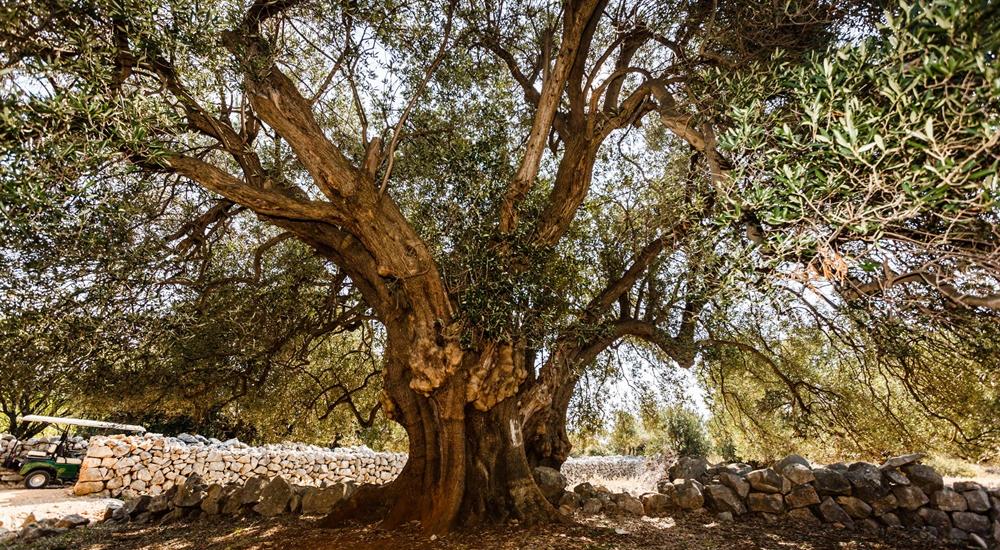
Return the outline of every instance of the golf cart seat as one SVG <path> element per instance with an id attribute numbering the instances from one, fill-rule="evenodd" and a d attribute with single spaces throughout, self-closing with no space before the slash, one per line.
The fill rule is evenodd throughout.
<path id="1" fill-rule="evenodd" d="M 71 457 L 57 457 L 56 462 L 62 464 L 82 464 L 83 460 L 81 458 Z"/>
<path id="2" fill-rule="evenodd" d="M 26 453 L 25 452 L 25 456 L 31 458 L 45 458 L 49 455 L 46 452 L 42 451 L 33 450 Z"/>

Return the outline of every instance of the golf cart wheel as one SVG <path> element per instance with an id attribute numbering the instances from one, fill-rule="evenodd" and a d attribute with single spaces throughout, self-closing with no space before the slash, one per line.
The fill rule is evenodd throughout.
<path id="1" fill-rule="evenodd" d="M 29 473 L 24 480 L 25 487 L 29 489 L 40 489 L 46 487 L 51 480 L 51 475 L 48 471 L 42 470 L 36 470 Z"/>

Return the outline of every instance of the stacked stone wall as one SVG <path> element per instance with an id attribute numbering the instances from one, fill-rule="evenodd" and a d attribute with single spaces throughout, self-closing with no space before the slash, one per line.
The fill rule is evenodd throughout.
<path id="1" fill-rule="evenodd" d="M 253 477 L 271 478 L 280 477 L 293 484 L 318 487 L 341 482 L 381 484 L 393 480 L 407 459 L 404 453 L 381 453 L 362 447 L 330 449 L 306 444 L 283 444 L 252 447 L 236 441 L 215 442 L 189 436 L 183 439 L 152 434 L 140 436 L 117 435 L 92 438 L 74 491 L 78 495 L 97 494 L 125 498 L 140 495 L 156 496 L 169 490 L 195 475 L 209 483 L 242 483 Z"/>

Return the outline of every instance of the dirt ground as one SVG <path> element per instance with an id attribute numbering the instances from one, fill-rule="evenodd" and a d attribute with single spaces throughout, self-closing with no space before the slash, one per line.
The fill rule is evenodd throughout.
<path id="1" fill-rule="evenodd" d="M 23 489 L 0 490 L 0 527 L 11 529 L 19 529 L 25 518 L 33 512 L 38 520 L 50 517 L 61 517 L 71 514 L 79 514 L 92 520 L 100 519 L 109 503 L 122 501 L 108 498 L 81 497 L 73 496 L 71 486 L 62 488 L 40 489 L 29 490 Z"/>
<path id="2" fill-rule="evenodd" d="M 413 524 L 391 531 L 381 530 L 374 526 L 350 525 L 336 529 L 319 528 L 314 519 L 281 518 L 277 519 L 204 519 L 191 523 L 178 523 L 161 526 L 106 525 L 72 531 L 58 537 L 33 542 L 29 545 L 12 546 L 10 550 L 137 550 L 266 549 L 315 550 L 417 550 L 538 549 L 569 550 L 657 549 L 672 550 L 690 549 L 847 550 L 926 550 L 942 548 L 942 542 L 919 537 L 914 533 L 893 532 L 881 537 L 825 526 L 798 524 L 787 521 L 771 524 L 759 519 L 749 519 L 727 524 L 718 524 L 708 515 L 687 514 L 674 518 L 617 519 L 593 518 L 580 523 L 527 528 L 511 525 L 455 533 L 442 537 L 427 537 Z"/>

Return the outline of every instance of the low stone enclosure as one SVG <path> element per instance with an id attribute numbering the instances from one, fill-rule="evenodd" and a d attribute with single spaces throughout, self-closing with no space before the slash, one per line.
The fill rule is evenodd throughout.
<path id="1" fill-rule="evenodd" d="M 406 454 L 375 452 L 365 447 L 347 447 L 332 449 L 311 445 L 292 443 L 252 447 L 235 440 L 224 442 L 183 434 L 177 437 L 168 437 L 153 434 L 144 436 L 130 436 L 118 435 L 92 438 L 74 491 L 79 495 L 93 494 L 125 498 L 145 494 L 156 496 L 196 474 L 209 483 L 242 483 L 252 476 L 281 477 L 293 484 L 312 486 L 342 482 L 381 484 L 393 480 L 405 464 Z M 636 457 L 587 457 L 568 461 L 561 470 L 573 482 L 604 478 L 634 478 L 650 467 L 649 461 Z"/>
<path id="2" fill-rule="evenodd" d="M 714 513 L 719 521 L 731 521 L 738 516 L 756 513 L 773 520 L 788 516 L 797 520 L 879 532 L 888 529 L 920 529 L 936 537 L 985 549 L 1000 547 L 1000 488 L 987 489 L 975 482 L 964 481 L 945 486 L 942 476 L 929 466 L 919 463 L 924 455 L 918 453 L 892 458 L 880 466 L 863 462 L 814 467 L 803 457 L 792 454 L 768 468 L 754 470 L 747 464 L 722 464 L 712 467 L 703 459 L 683 459 L 670 468 L 668 477 L 657 484 L 658 492 L 645 494 L 640 497 L 643 513 L 653 516 L 676 510 L 702 510 Z M 567 511 L 579 508 L 588 513 L 626 508 L 639 510 L 629 495 L 603 495 L 585 483 L 559 498 L 560 507 Z"/>
<path id="3" fill-rule="evenodd" d="M 665 478 L 662 464 L 635 457 L 587 457 L 569 460 L 560 471 L 538 467 L 534 474 L 545 496 L 566 515 L 622 515 L 659 517 L 679 513 L 713 514 L 717 521 L 732 521 L 751 513 L 776 522 L 784 518 L 875 532 L 897 529 L 921 530 L 925 534 L 972 547 L 1000 549 L 1000 488 L 985 488 L 974 482 L 957 482 L 948 487 L 931 467 L 921 464 L 921 453 L 892 458 L 880 466 L 862 462 L 813 467 L 806 459 L 792 454 L 769 468 L 756 469 L 741 463 L 711 465 L 703 459 L 685 458 L 670 467 Z M 403 453 L 378 453 L 364 447 L 328 449 L 310 445 L 288 444 L 251 447 L 234 440 L 223 442 L 192 436 L 118 436 L 92 438 L 75 493 L 123 497 L 125 506 L 108 512 L 105 519 L 119 521 L 168 521 L 216 514 L 273 516 L 288 513 L 323 515 L 363 483 L 384 483 L 394 478 L 407 458 Z M 583 480 L 635 478 L 660 471 L 656 491 L 636 496 L 623 492 L 617 494 Z M 53 524 L 20 529 L 30 536 L 39 536 L 58 528 Z"/>

